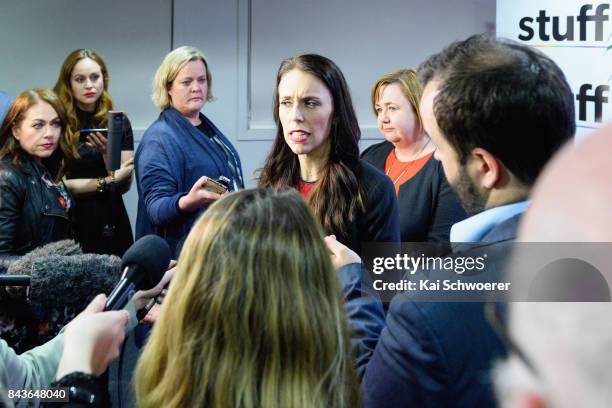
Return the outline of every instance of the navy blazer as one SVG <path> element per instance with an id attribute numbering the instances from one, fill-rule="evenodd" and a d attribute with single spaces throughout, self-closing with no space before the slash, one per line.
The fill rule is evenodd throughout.
<path id="1" fill-rule="evenodd" d="M 505 355 L 505 348 L 485 318 L 483 302 L 417 302 L 404 292 L 395 297 L 390 305 L 385 328 L 368 365 L 362 383 L 363 407 L 490 407 L 495 405 L 490 376 L 490 368 L 496 359 Z M 487 274 L 500 274 L 514 239 L 520 214 L 501 223 L 486 235 L 480 243 L 465 250 L 458 246 L 454 251 L 455 255 L 468 256 L 480 253 L 485 249 L 488 256 Z M 436 278 L 435 273 L 431 277 Z"/>
<path id="2" fill-rule="evenodd" d="M 386 175 L 364 160 L 359 160 L 359 167 L 360 180 L 364 193 L 364 209 L 357 211 L 353 220 L 349 225 L 346 234 L 336 231 L 327 231 L 337 236 L 337 240 L 361 256 L 367 248 L 368 243 L 379 242 L 396 243 L 400 241 L 400 233 L 398 205 L 392 182 Z"/>
<path id="3" fill-rule="evenodd" d="M 384 311 L 379 295 L 373 288 L 370 276 L 360 263 L 353 263 L 342 267 L 337 270 L 337 275 L 340 281 L 344 295 L 347 318 L 349 325 L 354 364 L 360 379 L 364 374 L 366 367 L 372 355 L 385 323 Z"/>
<path id="4" fill-rule="evenodd" d="M 186 118 L 173 108 L 168 108 L 161 113 L 156 121 L 147 129 L 135 154 L 135 170 L 139 201 L 135 235 L 136 239 L 148 234 L 157 234 L 168 242 L 174 258 L 178 256 L 179 248 L 192 226 L 208 206 L 204 207 L 191 213 L 182 213 L 178 207 L 178 200 L 188 193 L 196 181 L 203 175 L 215 179 L 222 175 L 233 181 L 231 169 L 224 154 L 217 145 L 194 126 L 190 124 Z M 200 119 L 208 124 L 218 138 L 230 149 L 237 160 L 238 171 L 242 180 L 242 172 L 238 153 L 227 138 L 214 125 L 207 117 L 200 113 Z"/>

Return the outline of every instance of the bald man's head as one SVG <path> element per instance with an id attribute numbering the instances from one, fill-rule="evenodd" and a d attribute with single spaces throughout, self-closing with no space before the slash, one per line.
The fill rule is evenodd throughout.
<path id="1" fill-rule="evenodd" d="M 567 146 L 546 168 L 534 187 L 531 206 L 525 216 L 519 232 L 519 241 L 536 242 L 612 242 L 612 213 L 611 209 L 612 195 L 612 184 L 610 180 L 612 173 L 612 124 L 598 130 L 581 142 Z"/>
<path id="2" fill-rule="evenodd" d="M 529 361 L 529 365 L 516 353 L 511 353 L 509 361 L 497 367 L 496 386 L 503 406 L 522 407 L 573 407 L 577 406 L 608 407 L 612 398 L 612 354 L 609 349 L 612 344 L 612 302 L 535 302 L 514 302 L 509 305 L 509 335 Z M 578 248 L 588 248 L 587 253 L 598 259 L 599 253 L 609 244 L 588 244 L 592 242 L 612 242 L 612 212 L 609 207 L 612 200 L 612 184 L 609 179 L 612 172 L 612 123 L 595 132 L 577 144 L 567 145 L 547 166 L 533 189 L 532 204 L 523 218 L 518 241 L 558 243 L 563 244 L 523 244 L 538 248 L 556 246 L 564 256 Z M 509 274 L 514 282 L 525 281 L 533 286 L 539 277 L 544 289 L 567 295 L 564 299 L 586 293 L 594 300 L 601 298 L 593 295 L 598 290 L 609 291 L 607 284 L 610 280 L 606 268 L 611 262 L 593 263 L 604 268 L 591 275 L 583 268 L 566 271 L 559 267 L 544 275 L 530 275 L 529 268 L 511 267 Z M 576 281 L 572 281 L 565 272 L 578 272 Z M 595 282 L 597 287 L 584 287 Z M 571 266 L 568 261 L 566 257 L 565 266 Z M 609 258 L 609 250 L 603 254 Z"/>

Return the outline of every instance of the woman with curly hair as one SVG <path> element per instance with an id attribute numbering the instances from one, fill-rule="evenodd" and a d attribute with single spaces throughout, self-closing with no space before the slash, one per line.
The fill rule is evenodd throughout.
<path id="1" fill-rule="evenodd" d="M 71 196 L 62 181 L 65 162 L 77 154 L 66 138 L 66 116 L 62 103 L 54 93 L 47 89 L 33 89 L 19 94 L 10 106 L 0 131 L 0 253 L 22 255 L 40 245 L 71 237 L 70 215 L 73 205 Z"/>
<path id="2" fill-rule="evenodd" d="M 107 128 L 108 112 L 113 109 L 113 102 L 108 92 L 109 76 L 105 62 L 95 51 L 87 49 L 77 49 L 69 54 L 62 65 L 59 76 L 54 89 L 66 107 L 69 142 L 78 149 L 79 158 L 68 163 L 65 184 L 75 197 L 76 203 L 74 220 L 76 238 L 86 252 L 122 256 L 125 251 L 133 242 L 131 225 L 121 196 L 130 189 L 133 168 L 133 136 L 130 122 L 125 118 L 121 157 L 121 168 L 115 172 L 107 172 L 105 163 L 107 137 L 101 132 L 90 133 L 80 130 Z"/>

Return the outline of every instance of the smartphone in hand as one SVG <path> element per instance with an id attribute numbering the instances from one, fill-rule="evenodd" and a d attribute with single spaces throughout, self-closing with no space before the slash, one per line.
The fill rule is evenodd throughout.
<path id="1" fill-rule="evenodd" d="M 221 195 L 225 193 L 229 189 L 230 181 L 227 177 L 221 176 L 216 180 L 209 178 L 202 184 L 202 188 L 207 190 Z"/>
<path id="2" fill-rule="evenodd" d="M 81 129 L 79 132 L 80 136 L 86 136 L 90 134 L 98 132 L 103 134 L 106 138 L 109 130 L 106 128 L 87 128 L 85 129 Z"/>

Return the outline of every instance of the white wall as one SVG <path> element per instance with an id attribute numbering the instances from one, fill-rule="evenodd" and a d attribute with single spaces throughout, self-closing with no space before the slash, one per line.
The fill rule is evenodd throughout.
<path id="1" fill-rule="evenodd" d="M 57 79 L 60 67 L 67 54 L 77 48 L 93 48 L 101 54 L 108 66 L 110 75 L 110 92 L 117 108 L 125 110 L 136 128 L 145 128 L 158 114 L 150 100 L 150 83 L 156 68 L 165 54 L 170 50 L 171 13 L 169 0 L 107 0 L 103 2 L 94 0 L 1 0 L 0 6 L 0 89 L 13 94 L 35 87 L 52 87 Z"/>
<path id="2" fill-rule="evenodd" d="M 199 0 L 175 0 L 175 19 L 174 38 L 174 46 L 189 44 L 202 49 L 209 59 L 214 80 L 214 92 L 219 99 L 204 108 L 204 112 L 234 141 L 242 159 L 246 177 L 262 165 L 274 133 L 272 118 L 272 97 L 276 71 L 282 59 L 305 52 L 316 52 L 331 58 L 340 66 L 347 78 L 365 138 L 379 138 L 369 100 L 370 86 L 382 74 L 397 68 L 417 65 L 427 57 L 452 41 L 465 38 L 471 34 L 494 30 L 495 14 L 495 0 L 465 0 L 455 1 L 433 0 L 322 0 L 314 1 L 292 0 L 237 0 L 215 3 L 214 8 Z"/>
<path id="3" fill-rule="evenodd" d="M 495 7 L 494 0 L 246 0 L 105 0 L 1 0 L 0 9 L 0 89 L 14 94 L 34 86 L 52 87 L 57 77 L 61 63 L 69 52 L 77 48 L 94 48 L 104 56 L 110 71 L 110 91 L 118 108 L 127 112 L 133 124 L 137 141 L 158 113 L 150 100 L 150 84 L 154 73 L 164 55 L 174 46 L 193 45 L 203 50 L 210 62 L 213 78 L 213 90 L 218 100 L 205 106 L 204 111 L 235 144 L 241 157 L 248 185 L 253 186 L 252 172 L 262 165 L 274 133 L 271 109 L 275 74 L 281 59 L 304 52 L 316 52 L 332 58 L 342 69 L 349 83 L 365 139 L 378 137 L 369 102 L 370 87 L 378 76 L 398 67 L 417 66 L 421 61 L 450 42 L 478 32 L 494 31 Z M 135 221 L 136 199 L 135 186 L 125 199 L 131 219 Z M 374 142 L 365 140 L 363 147 Z"/>
<path id="4" fill-rule="evenodd" d="M 150 99 L 152 78 L 157 67 L 166 53 L 171 49 L 171 0 L 107 0 L 103 2 L 94 0 L 0 0 L 0 89 L 14 95 L 24 90 L 36 87 L 52 88 L 57 79 L 62 62 L 71 51 L 78 48 L 93 48 L 101 54 L 108 66 L 110 78 L 109 89 L 117 109 L 125 110 L 133 124 L 136 141 L 158 114 Z M 124 196 L 130 219 L 135 223 L 137 200 L 136 186 L 133 182 L 133 189 Z"/>

